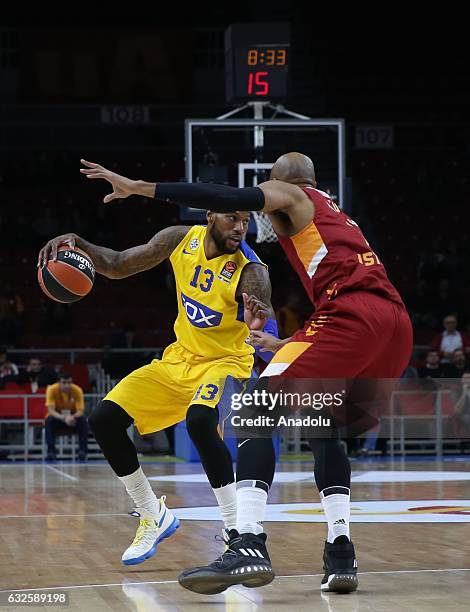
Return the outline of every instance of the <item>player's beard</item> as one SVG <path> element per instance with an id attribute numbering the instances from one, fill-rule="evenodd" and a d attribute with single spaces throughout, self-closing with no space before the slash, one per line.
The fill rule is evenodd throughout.
<path id="1" fill-rule="evenodd" d="M 239 247 L 232 248 L 228 247 L 227 242 L 228 239 L 224 239 L 222 235 L 217 228 L 216 228 L 214 224 L 210 230 L 211 239 L 212 238 L 218 250 L 223 253 L 232 254 L 236 252 Z"/>

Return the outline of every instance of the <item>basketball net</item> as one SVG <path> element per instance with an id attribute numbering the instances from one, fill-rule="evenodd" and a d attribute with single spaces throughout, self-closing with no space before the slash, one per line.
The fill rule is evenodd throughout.
<path id="1" fill-rule="evenodd" d="M 259 243 L 265 242 L 270 243 L 277 242 L 278 239 L 275 233 L 272 225 L 269 218 L 265 213 L 261 212 L 252 212 L 256 224 L 257 230 L 256 242 Z"/>

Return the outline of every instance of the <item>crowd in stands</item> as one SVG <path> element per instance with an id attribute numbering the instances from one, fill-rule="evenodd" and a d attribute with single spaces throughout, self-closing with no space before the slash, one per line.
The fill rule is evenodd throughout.
<path id="1" fill-rule="evenodd" d="M 28 387 L 28 392 L 35 392 L 39 389 L 42 389 L 56 382 L 58 377 L 56 371 L 50 367 L 44 364 L 39 356 L 35 355 L 30 356 L 26 365 L 20 368 L 10 358 L 7 350 L 4 346 L 0 348 L 0 389 L 4 388 L 8 383 L 12 383 L 16 386 Z"/>
<path id="2" fill-rule="evenodd" d="M 457 318 L 453 315 L 449 315 L 443 318 L 443 330 L 434 335 L 426 352 L 414 356 L 409 366 L 404 373 L 404 377 L 409 378 L 460 378 L 470 370 L 469 358 L 470 354 L 470 340 L 466 334 L 457 329 Z"/>

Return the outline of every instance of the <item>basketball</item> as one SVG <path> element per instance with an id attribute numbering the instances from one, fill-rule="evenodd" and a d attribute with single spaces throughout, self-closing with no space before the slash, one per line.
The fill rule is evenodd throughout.
<path id="1" fill-rule="evenodd" d="M 90 257 L 83 251 L 75 247 L 71 247 L 67 245 L 63 245 L 58 248 L 57 260 L 53 261 L 51 255 L 46 265 L 42 268 L 38 268 L 38 278 L 39 284 L 44 293 L 50 298 L 58 302 L 65 303 L 71 303 L 79 300 L 89 293 L 93 286 L 95 275 L 95 271 L 93 263 Z"/>

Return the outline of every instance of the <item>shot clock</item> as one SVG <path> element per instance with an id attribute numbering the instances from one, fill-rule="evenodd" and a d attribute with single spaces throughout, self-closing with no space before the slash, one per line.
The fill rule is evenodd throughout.
<path id="1" fill-rule="evenodd" d="M 232 25 L 227 29 L 225 37 L 226 69 L 226 98 L 228 103 L 237 102 L 282 100 L 286 98 L 288 93 L 288 74 L 290 55 L 290 35 L 288 23 L 255 23 L 253 24 L 238 24 Z"/>

